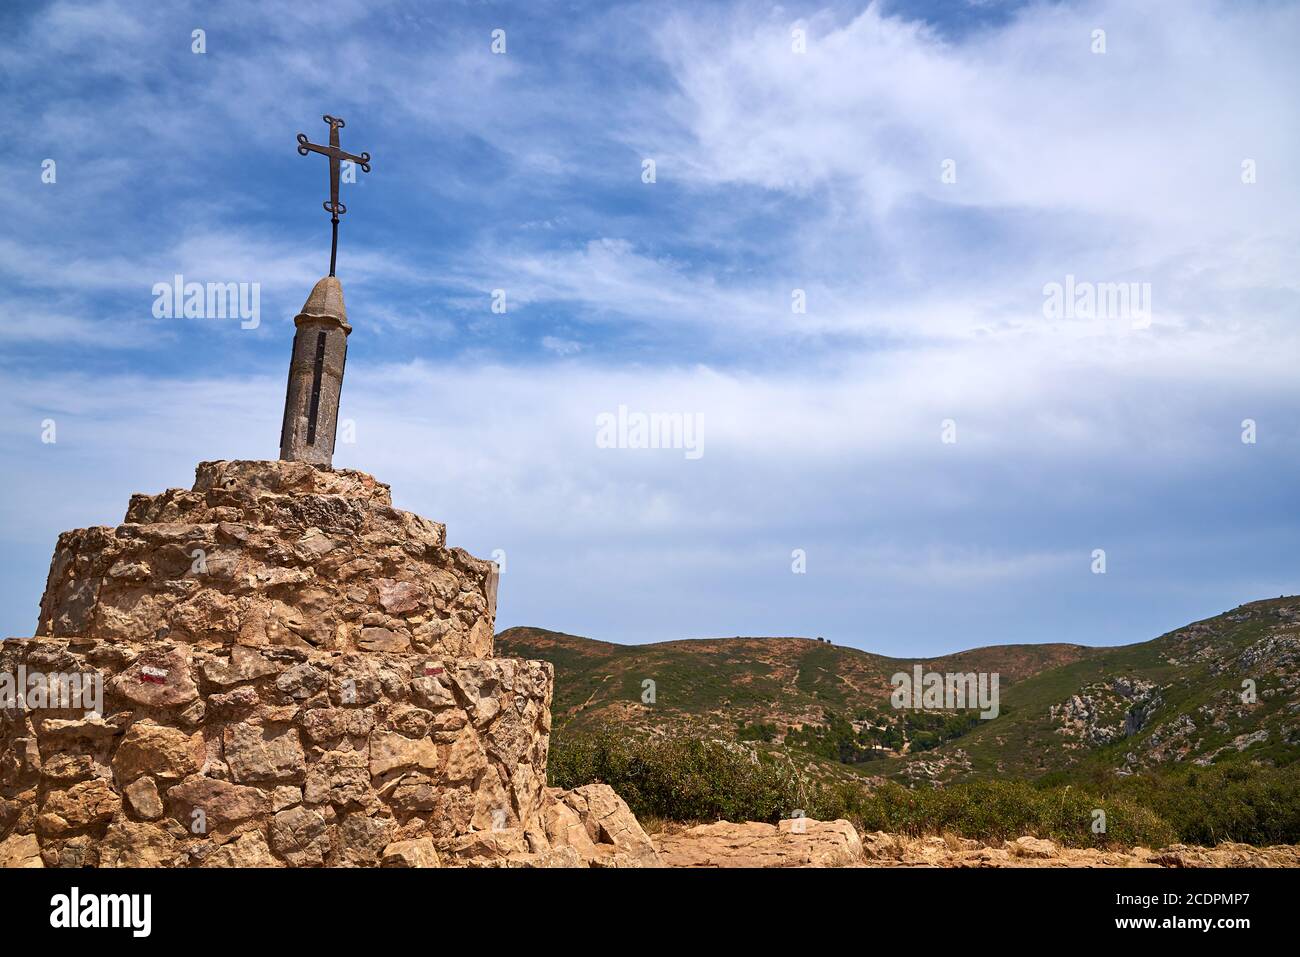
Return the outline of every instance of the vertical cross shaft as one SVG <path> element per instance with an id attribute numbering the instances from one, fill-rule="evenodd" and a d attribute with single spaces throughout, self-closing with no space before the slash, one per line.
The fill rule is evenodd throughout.
<path id="1" fill-rule="evenodd" d="M 331 466 L 337 430 L 340 397 L 347 352 L 347 338 L 352 328 L 347 319 L 341 284 L 335 276 L 339 219 L 348 210 L 339 200 L 342 161 L 352 162 L 364 172 L 370 172 L 370 153 L 355 155 L 341 149 L 338 131 L 345 125 L 342 119 L 326 115 L 322 118 L 331 127 L 327 146 L 310 143 L 304 133 L 297 134 L 299 155 L 317 152 L 329 160 L 330 198 L 322 206 L 331 216 L 332 236 L 329 275 L 318 282 L 295 320 L 295 330 L 281 430 L 280 458 L 286 461 L 305 462 L 327 468 Z"/>
<path id="2" fill-rule="evenodd" d="M 352 161 L 364 172 L 369 172 L 371 156 L 367 151 L 357 156 L 341 149 L 338 130 L 345 126 L 344 120 L 326 114 L 322 119 L 330 126 L 329 145 L 323 146 L 309 142 L 305 134 L 297 133 L 298 153 L 306 157 L 310 151 L 325 155 L 329 159 L 330 199 L 323 204 L 324 209 L 331 214 L 332 234 L 329 276 L 335 276 L 336 264 L 339 216 L 347 212 L 347 207 L 339 202 L 340 168 L 341 161 Z"/>

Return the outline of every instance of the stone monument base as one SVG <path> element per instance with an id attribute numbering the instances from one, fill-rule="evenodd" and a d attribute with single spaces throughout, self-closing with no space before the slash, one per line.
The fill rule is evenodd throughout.
<path id="1" fill-rule="evenodd" d="M 565 792 L 545 787 L 553 672 L 549 663 L 492 657 L 496 567 L 445 545 L 444 527 L 392 507 L 387 487 L 365 474 L 287 462 L 201 463 L 193 490 L 133 497 L 124 526 L 67 531 L 54 554 L 36 637 L 0 642 L 0 866 L 235 866 L 656 865 L 654 847 L 618 796 L 600 784 Z"/>
<path id="2" fill-rule="evenodd" d="M 50 675 L 52 696 L 32 695 L 37 708 L 5 710 L 0 729 L 0 863 L 55 866 L 347 866 L 467 864 L 565 865 L 654 863 L 653 849 L 640 830 L 620 835 L 634 820 L 610 789 L 594 815 L 582 788 L 572 794 L 544 787 L 552 675 L 549 663 L 508 659 L 419 660 L 408 654 L 308 652 L 286 648 L 204 649 L 165 641 L 132 647 L 88 638 L 13 639 L 0 644 L 0 673 L 26 676 L 28 687 Z M 72 685 L 91 698 L 102 687 L 102 713 L 88 713 L 71 697 L 57 700 Z"/>

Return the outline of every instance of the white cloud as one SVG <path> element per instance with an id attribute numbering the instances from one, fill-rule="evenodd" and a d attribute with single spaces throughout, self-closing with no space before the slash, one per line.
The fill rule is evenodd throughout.
<path id="1" fill-rule="evenodd" d="M 1172 530 L 1163 509 L 1222 482 L 1262 454 L 1269 470 L 1295 470 L 1297 428 L 1280 417 L 1292 389 L 1282 359 L 1253 379 L 1224 372 L 1217 392 L 1174 394 L 1136 362 L 1120 375 L 1100 356 L 1091 362 L 1045 354 L 1020 377 L 998 377 L 962 355 L 933 352 L 843 363 L 816 376 L 797 371 L 760 377 L 701 367 L 618 371 L 566 359 L 562 366 L 530 368 L 350 362 L 342 415 L 356 422 L 357 445 L 339 445 L 336 465 L 366 469 L 392 485 L 396 504 L 448 523 L 450 541 L 484 555 L 503 547 L 512 565 L 503 590 L 503 622 L 596 631 L 634 607 L 640 619 L 605 637 L 787 631 L 842 635 L 868 593 L 892 587 L 875 601 L 912 603 L 913 620 L 937 588 L 950 597 L 986 590 L 985 600 L 1077 585 L 1100 535 L 1127 567 L 1123 582 L 1155 588 L 1174 565 L 1136 562 L 1133 549 L 1156 547 Z M 284 382 L 275 374 L 196 381 L 141 376 L 9 375 L 5 381 L 0 452 L 15 467 L 0 517 L 12 540 L 52 542 L 62 528 L 119 521 L 129 493 L 190 484 L 194 463 L 206 457 L 274 457 Z M 621 404 L 643 411 L 687 411 L 703 416 L 706 454 L 693 462 L 677 451 L 602 449 L 596 445 L 596 416 Z M 1233 550 L 1241 529 L 1205 526 L 1197 549 L 1165 561 L 1203 563 Z M 1245 407 L 1267 424 L 1260 448 L 1241 446 L 1237 423 Z M 789 574 L 790 550 L 808 548 L 811 570 L 806 585 Z M 40 422 L 49 415 L 59 423 L 58 444 L 39 444 Z M 753 596 L 782 595 L 767 628 Z M 949 415 L 958 421 L 957 445 L 940 442 L 940 422 Z M 44 570 L 34 568 L 30 588 L 34 604 Z M 1123 531 L 1101 515 L 1124 513 Z M 1169 542 L 1191 541 L 1191 528 Z M 1242 491 L 1259 480 L 1244 473 Z"/>
<path id="2" fill-rule="evenodd" d="M 943 619 L 937 593 L 977 595 L 951 613 L 985 619 L 952 647 L 994 641 L 1013 616 L 1054 624 L 1061 595 L 1097 585 L 1074 562 L 1104 538 L 1142 608 L 1206 580 L 1242 589 L 1288 576 L 1287 555 L 1254 557 L 1255 542 L 1272 541 L 1286 494 L 1274 480 L 1297 465 L 1293 356 L 1300 354 L 1297 186 L 1289 171 L 1300 137 L 1291 104 L 1300 13 L 1293 5 L 1166 3 L 1140 9 L 1117 1 L 1030 6 L 1005 25 L 947 40 L 875 6 L 850 16 L 810 10 L 808 54 L 789 53 L 790 12 L 754 6 L 617 9 L 573 24 L 552 53 L 493 59 L 482 36 L 448 30 L 415 8 L 348 3 L 333 54 L 367 81 L 342 97 L 387 138 L 403 204 L 383 245 L 342 244 L 350 304 L 391 349 L 350 355 L 343 414 L 356 420 L 358 440 L 335 457 L 392 483 L 399 504 L 449 523 L 451 543 L 512 555 L 502 594 L 504 620 L 623 637 L 750 632 L 827 633 L 870 642 L 854 624 L 890 608 L 899 633 Z M 0 64 L 20 72 L 75 53 L 91 77 L 119 70 L 128 77 L 110 103 L 124 155 L 93 163 L 94 145 L 61 153 L 58 192 L 36 192 L 36 170 L 0 183 L 17 229 L 0 243 L 0 269 L 14 289 L 0 303 L 0 336 L 11 343 L 96 345 L 102 302 L 171 279 L 261 282 L 281 313 L 295 309 L 324 270 L 325 216 L 312 246 L 254 225 L 272 219 L 245 182 L 205 204 L 205 184 L 184 181 L 200 160 L 145 166 L 149 189 L 121 187 L 141 170 L 135 153 L 194 157 L 216 128 L 250 155 L 310 122 L 339 91 L 298 38 L 313 15 L 291 7 L 244 7 L 257 36 L 237 70 L 217 69 L 232 34 L 210 33 L 206 80 L 163 85 L 177 68 L 156 45 L 183 17 L 159 24 L 112 5 L 58 5 Z M 11 469 L 0 514 L 11 540 L 50 542 L 63 527 L 118 520 L 130 492 L 187 484 L 199 458 L 274 456 L 283 390 L 282 353 L 233 350 L 251 363 L 223 376 L 165 374 L 118 359 L 150 326 L 113 328 L 114 359 L 76 371 L 51 350 L 36 366 L 2 365 L 0 449 Z M 1041 287 L 1070 273 L 1086 281 L 1151 282 L 1153 325 L 1044 319 Z M 619 406 L 702 415 L 706 455 L 597 448 L 594 417 Z M 93 144 L 106 104 L 55 84 L 23 118 L 27 133 L 56 143 Z M 478 337 L 457 325 L 502 287 L 527 328 Z M 422 200 L 455 197 L 456 247 L 429 250 Z M 124 241 L 106 245 L 97 230 L 142 193 L 155 205 Z M 651 344 L 687 342 L 654 363 L 603 345 L 629 326 Z M 406 362 L 414 329 L 436 336 L 447 357 Z M 551 61 L 576 50 L 599 58 L 609 77 Z M 654 194 L 635 179 L 638 156 L 660 159 Z M 810 549 L 809 578 L 789 575 L 791 548 Z M 1260 446 L 1241 445 L 1238 422 L 1260 420 Z M 1087 53 L 1094 25 L 1108 29 L 1107 55 Z M 38 442 L 44 417 L 60 422 L 57 446 Z M 1242 185 L 1239 162 L 1257 159 L 1260 182 Z M 940 183 L 940 161 L 957 159 L 958 183 Z M 957 420 L 958 444 L 938 441 L 945 418 Z M 792 288 L 807 291 L 808 313 L 791 313 Z M 425 156 L 429 140 L 447 141 L 436 163 Z M 537 350 L 516 360 L 502 342 Z"/>
<path id="3" fill-rule="evenodd" d="M 740 7 L 733 16 L 694 12 L 677 14 L 659 35 L 661 49 L 680 87 L 683 134 L 675 145 L 690 171 L 701 179 L 806 191 L 833 184 L 840 206 L 854 198 L 881 215 L 909 200 L 998 208 L 1033 208 L 1054 215 L 1059 232 L 1069 234 L 1081 215 L 1158 230 L 1166 241 L 1190 226 L 1200 238 L 1266 222 L 1280 227 L 1294 220 L 1278 202 L 1295 201 L 1300 185 L 1282 172 L 1300 140 L 1283 77 L 1296 78 L 1293 49 L 1300 32 L 1300 10 L 1290 5 L 1227 6 L 1203 0 L 1142 5 L 1109 0 L 1091 3 L 1037 5 L 1022 10 L 1006 28 L 978 32 L 957 43 L 944 42 L 915 21 L 887 15 L 874 4 L 845 24 L 826 12 L 808 18 L 808 53 L 791 53 L 788 19 Z M 1275 170 L 1259 190 L 1245 190 L 1240 180 L 1240 161 L 1248 156 Z M 1109 46 L 1104 56 L 1090 53 L 1091 30 L 1106 28 Z M 957 159 L 957 184 L 942 184 L 940 163 L 947 158 Z"/>

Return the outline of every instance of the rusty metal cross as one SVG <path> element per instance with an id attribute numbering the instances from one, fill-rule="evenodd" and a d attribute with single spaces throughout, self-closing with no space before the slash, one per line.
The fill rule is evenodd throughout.
<path id="1" fill-rule="evenodd" d="M 330 200 L 323 204 L 325 211 L 331 213 L 332 239 L 329 276 L 335 276 L 339 216 L 347 212 L 347 207 L 339 202 L 340 169 L 342 161 L 351 161 L 364 172 L 370 172 L 371 155 L 367 152 L 357 155 L 343 151 L 340 147 L 338 131 L 346 125 L 343 119 L 324 114 L 323 119 L 330 127 L 329 146 L 321 146 L 310 142 L 304 133 L 297 134 L 298 154 L 305 156 L 310 152 L 320 153 L 329 159 L 330 183 Z"/>

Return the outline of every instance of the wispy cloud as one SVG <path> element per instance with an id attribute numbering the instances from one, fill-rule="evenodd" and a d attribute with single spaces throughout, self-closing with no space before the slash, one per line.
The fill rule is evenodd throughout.
<path id="1" fill-rule="evenodd" d="M 449 522 L 453 542 L 510 554 L 501 618 L 625 639 L 750 632 L 822 634 L 886 651 L 932 653 L 1013 639 L 1133 640 L 1296 582 L 1293 476 L 1300 433 L 1292 357 L 1300 350 L 1300 187 L 1288 169 L 1300 146 L 1300 121 L 1291 108 L 1300 8 L 1283 3 L 1077 1 L 975 6 L 932 15 L 929 4 L 584 4 L 572 9 L 347 1 L 324 17 L 299 3 L 139 6 L 67 0 L 3 13 L 0 70 L 21 94 L 2 103 L 5 227 L 0 253 L 5 541 L 25 556 L 69 525 L 116 521 L 129 493 L 186 483 L 198 458 L 275 455 L 290 319 L 327 263 L 324 162 L 295 154 L 292 134 L 322 135 L 321 112 L 345 115 L 344 144 L 375 154 L 374 172 L 348 184 L 339 263 L 354 327 L 343 410 L 359 436 L 336 460 L 380 475 L 404 505 Z M 192 281 L 258 282 L 265 320 L 258 329 L 152 318 L 151 287 L 180 273 Z M 706 453 L 597 447 L 595 416 L 620 408 L 700 416 Z M 1045 288 L 1066 281 L 1150 289 L 1150 315 L 1048 317 Z M 45 567 L 14 565 L 9 631 L 28 629 Z M 1087 571 L 1097 547 L 1111 554 L 1107 577 Z M 58 443 L 40 443 L 44 419 L 58 421 Z M 508 53 L 490 52 L 494 28 L 507 30 Z M 791 573 L 795 548 L 807 550 L 808 574 Z M 207 30 L 207 53 L 190 52 L 194 28 Z M 40 182 L 44 159 L 57 160 L 57 183 Z M 1240 441 L 1249 418 L 1259 441 Z"/>

